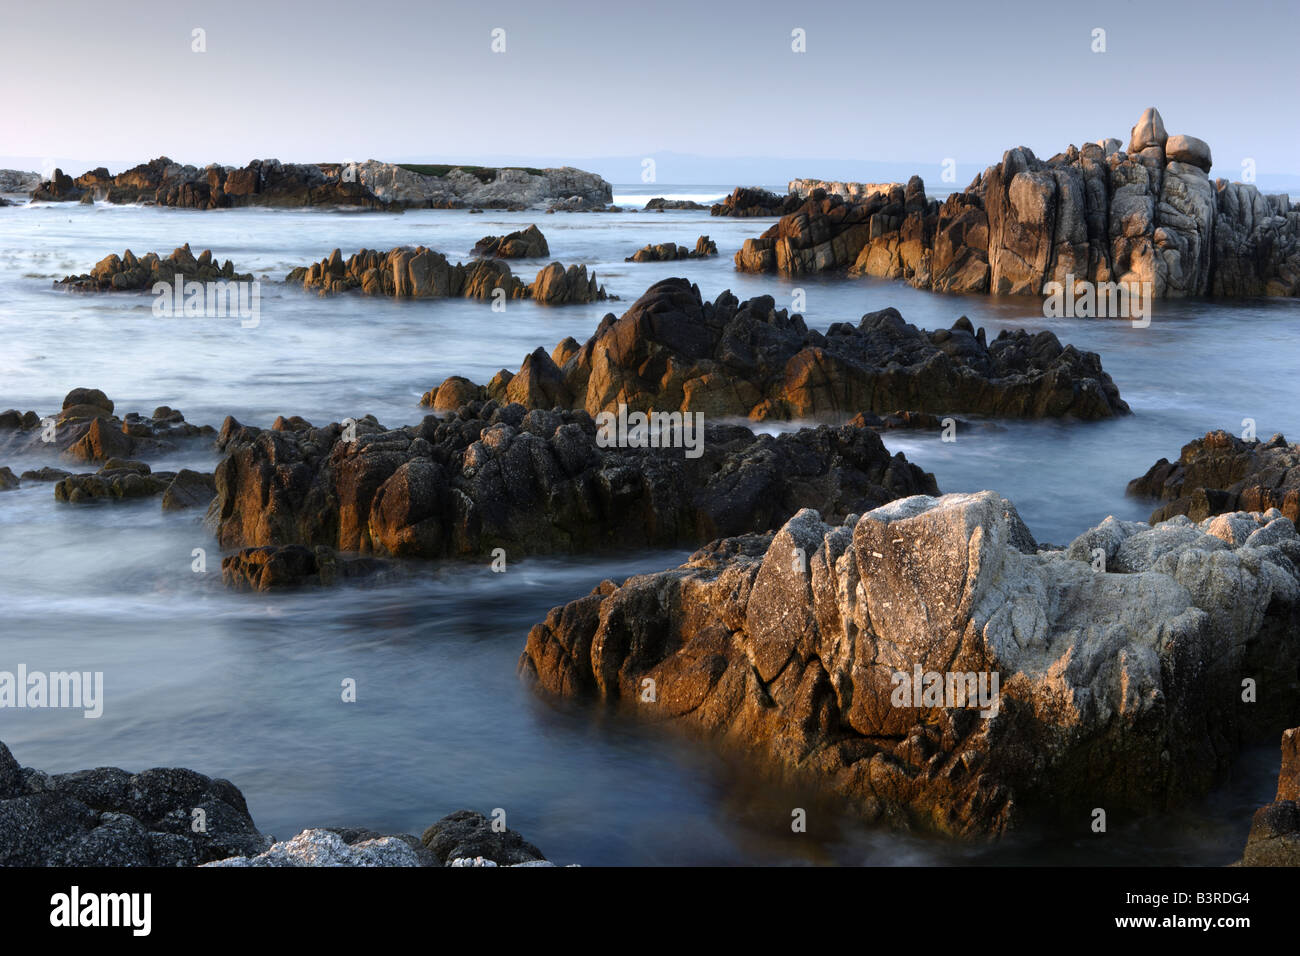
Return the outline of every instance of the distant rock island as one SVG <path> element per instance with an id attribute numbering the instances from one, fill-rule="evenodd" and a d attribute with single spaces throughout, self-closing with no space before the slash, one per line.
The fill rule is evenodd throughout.
<path id="1" fill-rule="evenodd" d="M 361 163 L 289 164 L 273 159 L 255 160 L 240 168 L 212 164 L 202 168 L 176 163 L 164 156 L 114 175 L 102 166 L 74 178 L 59 169 L 29 192 L 33 200 L 153 204 L 198 209 L 261 206 L 289 208 L 323 206 L 398 211 L 409 208 L 523 208 L 602 209 L 612 201 L 612 186 L 599 175 L 570 167 L 546 169 L 448 165 L 391 164 L 372 160 Z"/>
<path id="2" fill-rule="evenodd" d="M 1105 139 L 1040 160 L 1025 146 L 1006 151 L 1001 162 L 983 171 L 967 188 L 940 201 L 928 199 L 920 176 L 905 184 L 853 184 L 795 180 L 786 198 L 762 190 L 740 189 L 713 210 L 716 215 L 781 215 L 780 221 L 757 238 L 746 241 L 734 260 L 739 271 L 793 276 L 847 270 L 848 274 L 905 280 L 919 288 L 948 292 L 1038 295 L 1052 282 L 1149 283 L 1153 296 L 1293 296 L 1300 292 L 1300 207 L 1284 195 L 1263 195 L 1255 185 L 1208 178 L 1212 163 L 1210 145 L 1193 136 L 1167 134 L 1160 112 L 1150 107 L 1132 129 L 1127 150 L 1118 138 Z"/>

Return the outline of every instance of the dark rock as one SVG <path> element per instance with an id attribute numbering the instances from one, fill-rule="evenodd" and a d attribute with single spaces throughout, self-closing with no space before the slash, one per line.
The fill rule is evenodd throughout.
<path id="1" fill-rule="evenodd" d="M 546 859 L 540 850 L 512 829 L 493 830 L 492 822 L 481 813 L 467 810 L 461 810 L 448 815 L 426 829 L 421 839 L 422 843 L 433 855 L 440 865 L 449 866 L 457 859 L 482 857 L 502 867 Z"/>
<path id="2" fill-rule="evenodd" d="M 252 274 L 238 274 L 229 260 L 223 265 L 217 263 L 207 249 L 196 258 L 186 243 L 164 259 L 151 251 L 138 259 L 128 248 L 122 256 L 111 254 L 98 262 L 88 274 L 69 276 L 55 283 L 55 287 L 78 292 L 135 291 L 152 290 L 156 283 L 175 284 L 178 275 L 186 282 L 251 282 Z M 71 394 L 84 391 L 104 399 L 104 394 L 98 390 L 78 390 Z M 111 413 L 113 409 L 109 401 L 106 411 Z"/>
<path id="3" fill-rule="evenodd" d="M 550 256 L 549 246 L 542 232 L 534 225 L 530 225 L 527 229 L 510 233 L 503 236 L 486 236 L 473 247 L 472 254 L 477 257 L 520 258 L 536 258 Z"/>
<path id="4" fill-rule="evenodd" d="M 724 201 L 711 207 L 711 216 L 742 217 L 784 216 L 799 206 L 800 198 L 793 194 L 782 196 L 757 187 L 738 187 Z"/>

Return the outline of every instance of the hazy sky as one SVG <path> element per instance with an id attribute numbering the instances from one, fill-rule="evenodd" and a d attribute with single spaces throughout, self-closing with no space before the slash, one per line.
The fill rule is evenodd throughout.
<path id="1" fill-rule="evenodd" d="M 693 154 L 722 157 L 874 160 L 936 165 L 949 156 L 963 165 L 962 183 L 1012 145 L 1025 144 L 1044 157 L 1075 143 L 1112 135 L 1124 138 L 1144 107 L 1155 104 L 1172 132 L 1191 133 L 1212 144 L 1216 174 L 1239 179 L 1241 159 L 1254 158 L 1260 174 L 1300 172 L 1300 133 L 1294 105 L 1300 71 L 1295 51 L 1300 3 L 1274 0 L 1244 4 L 1105 2 L 1058 4 L 1012 0 L 892 3 L 690 0 L 571 2 L 564 0 L 458 0 L 283 3 L 274 0 L 115 5 L 58 1 L 6 5 L 0 85 L 9 94 L 0 118 L 0 155 L 137 163 L 163 153 L 183 162 L 241 164 L 257 156 L 309 162 L 367 158 L 470 162 L 530 157 L 582 164 L 585 158 Z M 1106 53 L 1091 52 L 1093 28 L 1106 30 Z M 806 53 L 792 52 L 792 29 L 806 30 Z M 491 52 L 492 29 L 505 29 L 505 53 Z M 206 53 L 192 52 L 194 28 L 206 30 Z M 659 179 L 674 182 L 668 159 Z"/>

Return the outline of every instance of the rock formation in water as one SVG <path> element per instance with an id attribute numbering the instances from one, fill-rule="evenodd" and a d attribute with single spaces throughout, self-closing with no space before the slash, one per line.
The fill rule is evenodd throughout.
<path id="1" fill-rule="evenodd" d="M 805 201 L 819 190 L 827 196 L 838 197 L 855 204 L 865 203 L 879 196 L 887 196 L 895 189 L 900 188 L 900 184 L 892 183 L 866 183 L 818 180 L 814 179 L 797 179 L 789 181 L 788 190 L 790 195 L 797 197 L 799 201 Z"/>
<path id="2" fill-rule="evenodd" d="M 825 417 L 843 420 L 859 412 L 973 413 L 1006 418 L 1072 417 L 1092 420 L 1126 414 L 1129 410 L 1096 354 L 1062 345 L 1052 332 L 1004 331 L 991 343 L 963 317 L 950 330 L 924 331 L 904 322 L 894 308 L 865 315 L 859 324 L 836 323 L 825 333 L 807 329 L 801 317 L 775 308 L 772 296 L 761 296 L 741 303 L 728 291 L 709 304 L 686 279 L 672 278 L 653 284 L 620 319 L 608 314 L 585 345 L 568 338 L 549 357 L 541 348 L 529 355 L 515 376 L 505 372 L 485 394 L 496 397 L 504 384 L 511 398 L 530 407 L 582 408 L 593 415 L 625 405 L 632 410 L 697 411 L 713 416 L 779 420 Z"/>
<path id="3" fill-rule="evenodd" d="M 34 201 L 104 201 L 115 204 L 139 203 L 200 209 L 252 206 L 293 207 L 320 206 L 400 211 L 406 208 L 523 208 L 543 205 L 550 200 L 576 198 L 596 205 L 610 202 L 612 187 L 597 175 L 568 167 L 538 170 L 468 166 L 407 166 L 378 162 L 331 164 L 283 164 L 276 160 L 255 160 L 240 168 L 212 165 L 202 168 L 175 163 L 164 156 L 114 176 L 101 166 L 74 179 L 59 169 L 30 192 Z"/>
<path id="4" fill-rule="evenodd" d="M 718 254 L 717 245 L 707 236 L 699 236 L 693 250 L 674 243 L 648 244 L 624 260 L 631 262 L 654 262 L 709 258 Z"/>
<path id="5" fill-rule="evenodd" d="M 1127 490 L 1130 495 L 1153 498 L 1166 502 L 1153 512 L 1150 521 L 1155 523 L 1180 514 L 1198 521 L 1214 515 L 1241 510 L 1262 512 L 1274 507 L 1294 522 L 1300 523 L 1300 446 L 1290 445 L 1280 433 L 1265 441 L 1246 441 L 1219 429 L 1185 445 L 1176 463 L 1162 458 L 1142 476 L 1131 481 Z"/>
<path id="6" fill-rule="evenodd" d="M 586 412 L 535 409 L 477 401 L 441 418 L 429 416 L 419 425 L 387 430 L 370 417 L 350 424 L 315 428 L 300 420 L 263 431 L 227 418 L 218 443 L 228 454 L 215 471 L 217 494 L 207 518 L 223 549 L 245 549 L 226 558 L 222 568 L 231 586 L 260 589 L 319 578 L 331 555 L 316 546 L 369 555 L 428 558 L 480 556 L 502 547 L 511 555 L 588 552 L 701 543 L 715 537 L 777 527 L 802 507 L 817 506 L 831 516 L 858 513 L 900 496 L 937 492 L 933 477 L 886 450 L 876 433 L 866 429 L 824 426 L 776 436 L 757 435 L 740 426 L 713 426 L 688 420 L 689 431 L 659 432 L 652 447 L 648 429 L 639 438 L 602 434 Z M 331 579 L 340 569 L 325 567 Z"/>
<path id="7" fill-rule="evenodd" d="M 386 295 L 401 298 L 434 298 L 459 297 L 486 300 L 495 299 L 498 288 L 507 299 L 529 299 L 548 305 L 583 303 L 611 298 L 598 283 L 595 273 L 588 275 L 585 265 L 571 265 L 567 269 L 557 261 L 541 269 L 530 285 L 513 275 L 508 264 L 497 258 L 476 259 L 467 264 L 451 263 L 441 254 L 428 248 L 402 246 L 385 252 L 363 249 L 344 260 L 338 248 L 318 263 L 292 270 L 286 277 L 286 282 L 317 290 L 323 295 L 358 289 L 367 295 Z"/>
<path id="8" fill-rule="evenodd" d="M 747 757 L 771 776 L 847 801 L 869 819 L 967 837 L 999 835 L 1027 820 L 1059 816 L 1084 833 L 1097 807 L 1116 820 L 1186 804 L 1224 778 L 1240 746 L 1296 722 L 1299 709 L 1300 535 L 1279 513 L 1223 515 L 1197 525 L 1183 516 L 1153 527 L 1109 518 L 1061 551 L 1040 550 L 1011 503 L 992 492 L 902 499 L 842 522 L 801 511 L 776 532 L 716 541 L 675 570 L 602 583 L 589 595 L 553 610 L 530 633 L 519 666 L 524 678 L 552 696 L 603 701 L 631 715 L 695 732 Z M 1243 679 L 1256 681 L 1259 702 L 1242 703 Z"/>
<path id="9" fill-rule="evenodd" d="M 229 260 L 219 266 L 208 249 L 195 258 L 187 242 L 164 259 L 152 251 L 138 258 L 128 248 L 122 256 L 111 254 L 98 262 L 88 274 L 71 275 L 54 283 L 56 287 L 78 292 L 131 291 L 151 290 L 156 283 L 174 284 L 178 275 L 186 282 L 246 282 L 254 280 L 252 275 L 236 273 L 233 263 Z"/>
<path id="10" fill-rule="evenodd" d="M 175 449 L 188 439 L 214 439 L 218 432 L 210 426 L 197 426 L 185 421 L 181 411 L 161 405 L 148 417 L 132 412 L 121 418 L 114 414 L 114 403 L 99 389 L 75 388 L 65 397 L 59 414 L 43 417 L 34 411 L 20 412 L 12 408 L 0 413 L 0 454 L 29 455 L 58 450 L 68 460 L 87 462 L 105 462 L 111 459 L 131 459 Z"/>
<path id="11" fill-rule="evenodd" d="M 712 205 L 710 215 L 741 218 L 754 217 L 782 216 L 794 211 L 799 205 L 799 197 L 791 195 L 780 196 L 770 191 L 756 187 L 737 187 L 723 202 Z"/>
<path id="12" fill-rule="evenodd" d="M 965 189 L 941 202 L 926 199 L 919 176 L 903 187 L 836 195 L 818 187 L 758 239 L 747 240 L 734 259 L 739 270 L 797 275 L 847 269 L 850 274 L 899 279 L 935 291 L 1038 295 L 1048 283 L 1149 284 L 1154 297 L 1296 295 L 1300 290 L 1300 208 L 1283 195 L 1264 195 L 1253 185 L 1210 179 L 1211 157 L 1208 145 L 1192 136 L 1167 136 L 1159 112 L 1148 108 L 1132 131 L 1127 151 L 1116 138 L 1089 143 L 1041 161 L 1025 146 L 1010 150 Z"/>
<path id="13" fill-rule="evenodd" d="M 1253 866 L 1300 866 L 1300 726 L 1286 731 L 1282 737 L 1282 761 L 1275 800 L 1255 812 L 1242 859 L 1238 865 Z"/>
<path id="14" fill-rule="evenodd" d="M 9 866 L 417 866 L 548 865 L 543 853 L 510 828 L 498 831 L 483 814 L 466 810 L 455 811 L 429 827 L 420 839 L 407 834 L 387 835 L 361 828 L 339 827 L 308 830 L 281 844 L 258 832 L 241 792 L 228 780 L 211 778 L 184 768 L 156 768 L 134 774 L 110 766 L 56 775 L 20 766 L 4 743 L 0 741 L 0 867 Z M 194 828 L 197 811 L 202 811 L 204 827 Z"/>
<path id="15" fill-rule="evenodd" d="M 0 169 L 0 193 L 15 194 L 28 194 L 40 185 L 41 178 L 39 173 L 31 171 Z"/>
<path id="16" fill-rule="evenodd" d="M 503 236 L 487 236 L 479 240 L 472 250 L 473 256 L 484 258 L 536 258 L 549 256 L 550 252 L 546 238 L 536 225 L 531 225 L 526 229 L 509 233 Z"/>
<path id="17" fill-rule="evenodd" d="M 702 211 L 711 208 L 692 200 L 672 199 L 661 197 L 654 197 L 645 204 L 643 211 L 688 210 L 697 210 Z"/>

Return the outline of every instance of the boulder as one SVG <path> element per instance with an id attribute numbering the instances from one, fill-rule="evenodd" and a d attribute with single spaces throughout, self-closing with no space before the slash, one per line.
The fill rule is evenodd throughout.
<path id="1" fill-rule="evenodd" d="M 1287 519 L 1237 515 L 1258 530 L 1255 539 L 1238 544 L 1182 516 L 1155 527 L 1110 519 L 1065 550 L 1040 550 L 1011 503 L 992 492 L 900 499 L 863 514 L 827 521 L 810 509 L 797 513 L 777 531 L 713 542 L 677 569 L 599 585 L 590 595 L 553 610 L 530 633 L 519 665 L 522 677 L 547 695 L 596 701 L 631 716 L 698 734 L 773 779 L 821 793 L 875 821 L 981 840 L 1041 820 L 1083 829 L 1097 806 L 1118 819 L 1185 806 L 1225 779 L 1240 748 L 1294 722 L 1300 706 L 1300 648 L 1292 638 L 1300 618 L 1300 537 Z M 1244 675 L 1267 689 L 1255 704 L 1239 703 Z"/>
<path id="2" fill-rule="evenodd" d="M 527 229 L 510 233 L 503 236 L 487 236 L 477 242 L 472 251 L 475 257 L 518 258 L 537 258 L 550 256 L 549 246 L 544 236 L 536 225 L 530 225 Z"/>

